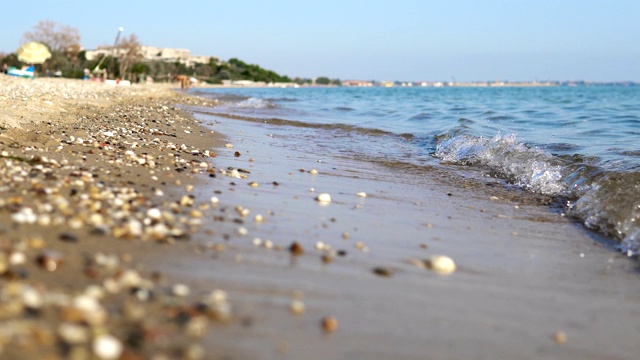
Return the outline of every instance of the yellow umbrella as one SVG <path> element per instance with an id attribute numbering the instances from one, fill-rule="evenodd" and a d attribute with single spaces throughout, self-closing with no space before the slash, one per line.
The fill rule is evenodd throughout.
<path id="1" fill-rule="evenodd" d="M 36 42 L 29 42 L 24 44 L 17 50 L 18 60 L 19 60 L 28 64 L 41 64 L 51 57 L 49 50 L 46 45 Z"/>

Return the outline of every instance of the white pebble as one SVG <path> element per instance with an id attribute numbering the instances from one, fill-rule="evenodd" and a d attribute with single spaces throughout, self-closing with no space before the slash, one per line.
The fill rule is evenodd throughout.
<path id="1" fill-rule="evenodd" d="M 303 314 L 305 311 L 305 303 L 300 300 L 293 300 L 290 304 L 290 309 L 294 314 L 299 315 Z"/>
<path id="2" fill-rule="evenodd" d="M 189 295 L 190 291 L 189 287 L 187 285 L 183 284 L 175 284 L 172 288 L 172 292 L 174 296 L 183 297 L 185 297 Z"/>
<path id="3" fill-rule="evenodd" d="M 87 327 L 71 323 L 64 323 L 59 326 L 58 330 L 58 334 L 61 339 L 68 344 L 75 345 L 82 344 L 88 342 L 89 338 L 89 332 Z"/>
<path id="4" fill-rule="evenodd" d="M 96 337 L 93 343 L 93 350 L 95 355 L 99 358 L 105 360 L 118 359 L 123 351 L 123 347 L 122 343 L 118 339 L 113 336 L 107 334 Z"/>
<path id="5" fill-rule="evenodd" d="M 454 261 L 450 257 L 443 255 L 434 255 L 428 260 L 427 264 L 430 269 L 438 273 L 443 274 L 450 274 L 456 271 L 457 267 Z"/>
<path id="6" fill-rule="evenodd" d="M 355 196 L 362 197 L 367 197 L 367 194 L 364 192 L 359 192 L 355 194 L 357 195 Z"/>
<path id="7" fill-rule="evenodd" d="M 156 208 L 152 208 L 147 211 L 147 215 L 150 219 L 155 220 L 160 220 L 162 216 L 162 214 L 160 210 Z"/>
<path id="8" fill-rule="evenodd" d="M 331 198 L 330 194 L 326 193 L 322 193 L 318 195 L 315 197 L 316 201 L 323 203 L 327 203 L 331 202 Z"/>

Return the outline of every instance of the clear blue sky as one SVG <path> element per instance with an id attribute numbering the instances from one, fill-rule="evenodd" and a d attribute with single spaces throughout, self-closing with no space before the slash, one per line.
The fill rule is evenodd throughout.
<path id="1" fill-rule="evenodd" d="M 224 60 L 235 57 L 292 77 L 308 77 L 325 76 L 342 79 L 409 80 L 546 80 L 640 81 L 640 0 L 315 0 L 225 0 L 149 1 L 127 0 L 86 1 L 64 0 L 31 0 L 24 4 L 4 5 L 0 21 L 0 52 L 11 53 L 20 45 L 22 35 L 41 20 L 50 20 L 79 29 L 84 47 L 88 49 L 113 43 L 118 27 L 124 27 L 124 35 L 135 33 L 144 45 L 187 48 L 195 55 L 212 55 Z"/>

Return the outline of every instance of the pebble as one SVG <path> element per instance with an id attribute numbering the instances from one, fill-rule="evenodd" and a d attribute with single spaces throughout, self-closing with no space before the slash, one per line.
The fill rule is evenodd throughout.
<path id="1" fill-rule="evenodd" d="M 447 256 L 443 255 L 434 255 L 429 259 L 425 261 L 426 267 L 440 274 L 444 274 L 446 275 L 451 274 L 456 271 L 457 267 L 453 259 Z"/>
<path id="2" fill-rule="evenodd" d="M 113 360 L 118 359 L 121 355 L 123 351 L 123 346 L 121 342 L 115 337 L 111 335 L 105 334 L 106 335 L 101 335 L 95 338 L 93 342 L 93 351 L 96 356 L 100 359 L 107 360 Z"/>
<path id="3" fill-rule="evenodd" d="M 356 196 L 365 198 L 366 196 L 367 198 L 367 194 L 364 192 L 360 192 L 356 193 Z"/>
<path id="4" fill-rule="evenodd" d="M 189 295 L 190 293 L 190 289 L 187 285 L 183 284 L 175 284 L 172 288 L 172 293 L 174 296 L 181 297 L 185 297 Z"/>
<path id="5" fill-rule="evenodd" d="M 568 340 L 568 336 L 566 332 L 562 331 L 558 331 L 556 332 L 555 332 L 553 337 L 555 342 L 558 344 L 563 344 L 567 342 Z"/>
<path id="6" fill-rule="evenodd" d="M 295 256 L 300 255 L 304 253 L 304 250 L 302 246 L 298 242 L 294 241 L 289 247 L 289 250 L 291 254 Z"/>
<path id="7" fill-rule="evenodd" d="M 321 322 L 321 326 L 324 331 L 328 333 L 333 332 L 337 330 L 338 324 L 338 323 L 337 319 L 333 316 L 326 316 L 322 318 Z"/>
<path id="8" fill-rule="evenodd" d="M 391 269 L 386 267 L 376 267 L 373 269 L 373 273 L 379 276 L 384 277 L 389 277 L 393 275 L 394 274 L 394 270 Z"/>
<path id="9" fill-rule="evenodd" d="M 36 258 L 37 262 L 40 266 L 46 270 L 51 272 L 55 271 L 62 265 L 63 261 L 62 255 L 55 251 L 50 250 L 42 253 Z"/>
<path id="10" fill-rule="evenodd" d="M 59 337 L 67 344 L 72 345 L 78 345 L 87 343 L 89 340 L 89 329 L 85 326 L 77 324 L 69 323 L 62 323 L 58 328 L 57 332 Z"/>
<path id="11" fill-rule="evenodd" d="M 308 172 L 312 175 L 314 175 L 318 174 L 318 171 L 316 169 L 312 169 Z"/>
<path id="12" fill-rule="evenodd" d="M 290 309 L 292 313 L 296 315 L 300 315 L 304 313 L 305 311 L 305 304 L 301 300 L 295 299 L 291 301 L 290 305 Z"/>
<path id="13" fill-rule="evenodd" d="M 316 196 L 315 200 L 321 203 L 329 203 L 331 202 L 331 198 L 330 194 L 326 193 L 321 193 Z"/>

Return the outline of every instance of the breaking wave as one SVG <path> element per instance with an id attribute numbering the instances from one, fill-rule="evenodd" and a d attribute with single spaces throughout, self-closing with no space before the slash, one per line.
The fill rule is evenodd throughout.
<path id="1" fill-rule="evenodd" d="M 567 213 L 578 218 L 589 228 L 600 231 L 620 241 L 620 250 L 631 256 L 640 256 L 640 176 L 637 170 L 606 169 L 594 159 L 577 155 L 571 156 L 556 156 L 541 148 L 518 141 L 515 134 L 504 135 L 499 134 L 491 138 L 462 134 L 449 137 L 443 135 L 439 140 L 434 155 L 445 162 L 470 166 L 483 167 L 517 185 L 530 191 L 553 196 L 567 200 Z"/>

